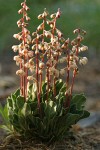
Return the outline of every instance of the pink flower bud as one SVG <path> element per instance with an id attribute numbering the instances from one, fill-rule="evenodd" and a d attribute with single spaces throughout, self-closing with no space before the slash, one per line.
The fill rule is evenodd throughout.
<path id="1" fill-rule="evenodd" d="M 60 18 L 61 14 L 60 8 L 58 8 L 58 12 L 56 14 L 56 18 Z"/>
<path id="2" fill-rule="evenodd" d="M 22 14 L 23 13 L 23 9 L 20 9 L 18 12 L 18 14 Z"/>

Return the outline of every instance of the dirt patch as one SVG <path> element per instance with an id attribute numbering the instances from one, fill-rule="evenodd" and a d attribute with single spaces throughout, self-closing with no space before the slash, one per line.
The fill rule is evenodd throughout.
<path id="1" fill-rule="evenodd" d="M 6 140 L 1 144 L 0 149 L 1 150 L 100 150 L 100 122 L 97 123 L 93 126 L 85 128 L 81 128 L 77 125 L 74 126 L 73 129 L 75 133 L 74 136 L 70 136 L 70 138 L 65 138 L 64 140 L 54 144 L 50 146 L 47 146 L 41 143 L 35 141 L 29 140 L 30 141 L 25 141 L 23 142 L 15 138 L 6 138 Z"/>

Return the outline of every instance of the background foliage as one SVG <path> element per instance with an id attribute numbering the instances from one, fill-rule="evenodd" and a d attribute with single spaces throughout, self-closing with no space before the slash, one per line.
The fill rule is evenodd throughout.
<path id="1" fill-rule="evenodd" d="M 99 42 L 100 34 L 100 28 L 99 30 L 100 24 L 100 1 L 98 0 L 92 0 L 94 1 L 86 0 L 61 0 L 27 0 L 27 2 L 30 8 L 30 14 L 31 20 L 29 28 L 33 31 L 35 30 L 37 25 L 38 25 L 37 15 L 42 12 L 44 11 L 42 10 L 46 7 L 48 11 L 53 12 L 54 12 L 58 9 L 56 8 L 61 8 L 62 13 L 62 17 L 61 17 L 58 22 L 58 26 L 65 34 L 66 39 L 68 37 L 72 38 L 73 36 L 72 32 L 75 28 L 79 27 L 82 28 L 88 32 L 86 36 L 85 42 L 91 49 L 99 51 L 100 46 Z M 7 0 L 9 1 L 0 0 L 0 52 L 4 51 L 2 50 L 7 50 L 7 51 L 11 50 L 11 45 L 14 43 L 16 43 L 12 37 L 14 33 L 17 33 L 18 31 L 17 27 L 16 22 L 19 18 L 19 16 L 17 13 L 17 12 L 20 7 L 21 0 Z"/>

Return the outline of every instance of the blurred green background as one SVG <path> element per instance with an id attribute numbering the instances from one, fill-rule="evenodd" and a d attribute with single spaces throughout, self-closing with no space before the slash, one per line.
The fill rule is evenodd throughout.
<path id="1" fill-rule="evenodd" d="M 65 37 L 73 38 L 73 34 L 72 31 L 76 28 L 81 28 L 87 31 L 87 34 L 84 43 L 89 46 L 89 48 L 92 52 L 93 53 L 98 53 L 100 48 L 100 0 L 27 0 L 27 2 L 30 8 L 29 16 L 31 17 L 31 20 L 29 28 L 33 31 L 35 30 L 37 25 L 38 25 L 37 15 L 41 13 L 45 7 L 51 13 L 56 12 L 58 8 L 61 8 L 62 14 L 61 18 L 58 21 L 58 28 L 63 32 Z M 17 13 L 20 7 L 20 3 L 24 0 L 0 0 L 0 52 L 2 55 L 2 52 L 7 52 L 11 51 L 11 46 L 17 42 L 12 38 L 13 34 L 18 32 L 19 28 L 18 30 L 16 23 L 17 21 L 20 17 Z"/>

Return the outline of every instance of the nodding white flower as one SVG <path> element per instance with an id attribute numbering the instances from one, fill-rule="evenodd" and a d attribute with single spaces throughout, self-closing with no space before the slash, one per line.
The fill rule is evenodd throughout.
<path id="1" fill-rule="evenodd" d="M 35 78 L 33 76 L 29 76 L 28 75 L 27 80 L 33 80 Z"/>
<path id="2" fill-rule="evenodd" d="M 46 37 L 51 37 L 51 32 L 44 30 L 44 33 Z"/>
<path id="3" fill-rule="evenodd" d="M 45 7 L 44 11 L 43 15 L 42 13 L 43 17 L 44 17 L 48 16 L 49 13 L 46 9 Z"/>
<path id="4" fill-rule="evenodd" d="M 16 61 L 16 65 L 19 66 L 20 64 L 20 63 Z"/>
<path id="5" fill-rule="evenodd" d="M 26 41 L 28 44 L 31 43 L 31 36 L 29 35 L 27 35 L 26 40 L 28 41 Z"/>
<path id="6" fill-rule="evenodd" d="M 13 36 L 16 40 L 19 36 L 19 34 L 14 34 Z"/>
<path id="7" fill-rule="evenodd" d="M 84 37 L 80 35 L 78 35 L 77 38 L 77 40 L 81 41 L 84 40 Z"/>
<path id="8" fill-rule="evenodd" d="M 44 45 L 44 49 L 47 50 L 49 49 L 49 47 L 48 43 L 45 42 Z"/>
<path id="9" fill-rule="evenodd" d="M 82 30 L 82 34 L 84 34 L 85 36 L 86 32 L 85 30 L 84 30 Z"/>
<path id="10" fill-rule="evenodd" d="M 55 78 L 56 76 L 58 79 L 59 75 L 59 72 L 56 68 L 54 71 Z"/>
<path id="11" fill-rule="evenodd" d="M 80 29 L 75 29 L 73 32 L 74 34 L 79 33 L 80 33 Z"/>
<path id="12" fill-rule="evenodd" d="M 50 67 L 49 70 L 50 74 L 52 75 L 54 73 L 55 69 L 54 67 Z"/>
<path id="13" fill-rule="evenodd" d="M 53 55 L 56 56 L 59 54 L 56 52 L 54 52 Z"/>
<path id="14" fill-rule="evenodd" d="M 20 9 L 18 12 L 18 14 L 22 14 L 23 13 L 23 9 Z"/>
<path id="15" fill-rule="evenodd" d="M 66 47 L 66 45 L 64 44 L 60 47 L 63 49 L 67 48 Z"/>
<path id="16" fill-rule="evenodd" d="M 36 55 L 39 54 L 39 50 L 36 50 L 35 53 Z"/>
<path id="17" fill-rule="evenodd" d="M 59 59 L 59 63 L 63 63 L 67 61 L 67 58 L 65 57 L 61 57 L 63 58 Z"/>
<path id="18" fill-rule="evenodd" d="M 56 17 L 59 18 L 60 18 L 61 14 L 60 8 L 58 8 L 58 10 L 56 14 Z"/>
<path id="19" fill-rule="evenodd" d="M 63 34 L 60 30 L 56 29 L 56 31 L 59 37 L 62 37 L 63 35 Z"/>
<path id="20" fill-rule="evenodd" d="M 32 51 L 28 51 L 28 55 L 29 57 L 33 57 L 33 52 Z"/>
<path id="21" fill-rule="evenodd" d="M 39 63 L 39 68 L 43 69 L 44 67 L 44 63 L 42 62 Z"/>
<path id="22" fill-rule="evenodd" d="M 56 17 L 56 13 L 53 14 L 52 15 L 51 13 L 50 18 L 54 19 Z"/>
<path id="23" fill-rule="evenodd" d="M 60 75 L 64 75 L 65 73 L 65 69 L 61 69 L 60 71 Z"/>
<path id="24" fill-rule="evenodd" d="M 80 49 L 80 51 L 84 51 L 88 50 L 88 47 L 86 46 L 82 46 Z"/>
<path id="25" fill-rule="evenodd" d="M 13 45 L 12 48 L 14 52 L 17 52 L 19 48 L 19 46 L 17 45 Z"/>
<path id="26" fill-rule="evenodd" d="M 73 57 L 77 62 L 79 59 L 79 57 L 75 55 Z"/>
<path id="27" fill-rule="evenodd" d="M 28 29 L 24 28 L 24 32 L 27 34 L 30 34 L 30 31 Z"/>
<path id="28" fill-rule="evenodd" d="M 72 49 L 73 52 L 77 51 L 76 50 L 76 46 L 73 46 Z"/>
<path id="29" fill-rule="evenodd" d="M 21 4 L 22 8 L 24 4 L 24 3 L 23 1 Z"/>
<path id="30" fill-rule="evenodd" d="M 13 36 L 15 39 L 22 40 L 22 36 L 19 34 L 14 34 Z"/>
<path id="31" fill-rule="evenodd" d="M 88 61 L 87 57 L 82 57 L 84 58 L 80 59 L 79 64 L 84 65 L 86 65 Z"/>
<path id="32" fill-rule="evenodd" d="M 73 69 L 77 68 L 77 65 L 75 61 L 69 61 L 69 69 Z"/>
<path id="33" fill-rule="evenodd" d="M 17 21 L 17 25 L 21 25 L 22 21 L 21 23 L 21 19 Z"/>
<path id="34" fill-rule="evenodd" d="M 29 62 L 27 62 L 24 66 L 27 68 L 31 67 L 30 66 Z"/>
<path id="35" fill-rule="evenodd" d="M 57 36 L 53 37 L 55 38 L 51 37 L 51 43 L 54 43 L 58 41 L 58 37 Z"/>
<path id="36" fill-rule="evenodd" d="M 19 47 L 19 48 L 23 49 L 23 44 L 22 43 L 18 45 Z"/>
<path id="37" fill-rule="evenodd" d="M 17 61 L 17 60 L 21 59 L 20 58 L 19 54 L 18 56 L 14 56 L 13 60 Z"/>
<path id="38" fill-rule="evenodd" d="M 65 42 L 65 44 L 69 44 L 70 43 L 70 39 L 68 38 Z"/>
<path id="39" fill-rule="evenodd" d="M 32 36 L 36 36 L 37 34 L 38 33 L 34 32 L 33 31 Z"/>
<path id="40" fill-rule="evenodd" d="M 38 19 L 43 19 L 43 14 L 39 14 L 38 17 Z"/>
<path id="41" fill-rule="evenodd" d="M 49 59 L 46 63 L 47 66 L 50 66 L 51 65 L 51 61 Z"/>
<path id="42" fill-rule="evenodd" d="M 28 50 L 30 46 L 27 44 L 25 44 L 25 48 L 28 48 Z"/>
<path id="43" fill-rule="evenodd" d="M 33 66 L 34 64 L 33 59 L 30 59 L 29 62 L 30 66 Z"/>
<path id="44" fill-rule="evenodd" d="M 25 74 L 25 72 L 21 69 L 19 70 L 18 71 L 17 69 L 16 74 L 20 76 L 24 76 Z"/>
<path id="45" fill-rule="evenodd" d="M 44 44 L 42 43 L 41 42 L 38 46 L 39 49 L 42 50 L 44 49 Z"/>
<path id="46" fill-rule="evenodd" d="M 32 67 L 29 68 L 30 72 L 34 73 L 35 69 L 36 68 L 32 66 Z"/>
<path id="47" fill-rule="evenodd" d="M 36 44 L 32 46 L 32 50 L 35 50 L 36 48 Z"/>
<path id="48" fill-rule="evenodd" d="M 43 71 L 41 70 L 39 70 L 39 75 L 43 74 Z"/>
<path id="49" fill-rule="evenodd" d="M 30 21 L 32 19 L 30 17 L 26 16 L 26 21 Z"/>
<path id="50" fill-rule="evenodd" d="M 38 31 L 42 30 L 44 25 L 42 22 L 37 28 Z"/>
<path id="51" fill-rule="evenodd" d="M 23 7 L 27 12 L 29 9 L 29 7 L 25 5 Z"/>

